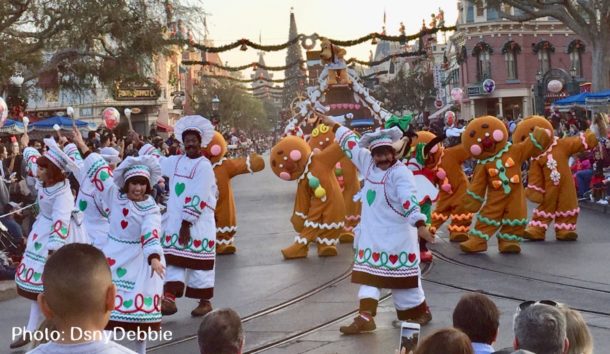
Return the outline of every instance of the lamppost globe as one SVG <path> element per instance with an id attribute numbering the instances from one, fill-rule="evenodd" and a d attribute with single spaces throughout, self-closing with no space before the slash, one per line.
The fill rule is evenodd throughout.
<path id="1" fill-rule="evenodd" d="M 577 76 L 577 72 L 576 67 L 572 66 L 570 69 L 570 74 L 572 78 L 575 78 Z"/>
<path id="2" fill-rule="evenodd" d="M 219 100 L 218 96 L 215 96 L 212 100 L 212 110 L 215 112 L 217 112 L 219 108 L 220 102 L 220 98 Z"/>
<path id="3" fill-rule="evenodd" d="M 21 87 L 24 81 L 24 79 L 21 73 L 20 72 L 16 72 L 13 76 L 10 77 L 10 82 L 14 85 L 18 87 Z"/>
<path id="4" fill-rule="evenodd" d="M 540 71 L 539 70 L 536 74 L 536 79 L 538 82 L 542 80 L 543 76 L 542 72 Z"/>

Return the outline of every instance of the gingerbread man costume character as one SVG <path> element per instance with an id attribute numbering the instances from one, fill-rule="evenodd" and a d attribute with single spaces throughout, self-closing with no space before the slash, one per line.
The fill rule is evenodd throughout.
<path id="1" fill-rule="evenodd" d="M 361 201 L 354 201 L 354 197 L 360 189 L 360 182 L 358 178 L 358 172 L 354 164 L 345 156 L 336 164 L 334 171 L 342 191 L 346 211 L 345 220 L 345 224 L 339 239 L 341 243 L 351 243 L 354 238 L 353 230 L 358 224 L 360 220 Z M 313 152 L 318 152 L 323 150 L 330 145 L 336 139 L 331 127 L 320 123 L 312 132 L 308 142 Z"/>
<path id="2" fill-rule="evenodd" d="M 216 225 L 216 254 L 232 254 L 236 252 L 236 248 L 234 244 L 234 236 L 237 230 L 236 211 L 231 179 L 236 176 L 241 174 L 258 172 L 264 169 L 265 163 L 261 156 L 257 154 L 252 154 L 244 158 L 229 159 L 225 157 L 227 150 L 227 144 L 221 133 L 215 132 L 211 142 L 203 150 L 204 155 L 209 158 L 213 168 L 219 193 L 218 199 L 215 211 Z"/>
<path id="3" fill-rule="evenodd" d="M 313 153 L 310 147 L 304 140 L 294 136 L 286 136 L 271 149 L 270 162 L 273 172 L 282 179 L 287 181 L 298 180 L 298 184 L 293 214 L 291 221 L 295 229 L 299 234 L 292 245 L 281 250 L 285 259 L 303 258 L 307 256 L 309 243 L 316 242 L 319 256 L 333 256 L 337 254 L 336 246 L 344 226 L 345 208 L 341 191 L 334 172 L 336 164 L 344 155 L 338 144 L 334 143 L 318 153 Z"/>
<path id="4" fill-rule="evenodd" d="M 568 159 L 572 155 L 595 147 L 598 142 L 594 132 L 588 131 L 577 136 L 562 138 L 554 137 L 550 146 L 541 154 L 532 158 L 528 172 L 528 185 L 526 189 L 526 197 L 533 202 L 538 204 L 538 208 L 534 209 L 532 219 L 525 231 L 525 238 L 535 241 L 543 241 L 547 230 L 551 222 L 555 221 L 555 235 L 557 240 L 569 241 L 577 239 L 576 224 L 579 210 L 576 190 L 568 163 Z M 552 124 L 542 116 L 531 116 L 519 123 L 513 134 L 513 141 L 517 142 L 525 140 L 531 131 L 536 127 L 540 127 L 552 130 Z"/>
<path id="5" fill-rule="evenodd" d="M 470 229 L 468 240 L 460 244 L 461 249 L 468 253 L 483 252 L 487 250 L 487 241 L 497 232 L 499 252 L 504 253 L 519 253 L 521 249 L 519 243 L 524 235 L 525 227 L 527 223 L 527 212 L 524 189 L 521 180 L 521 166 L 524 161 L 545 151 L 551 143 L 551 133 L 543 128 L 536 127 L 522 142 L 508 143 L 508 132 L 503 122 L 493 116 L 484 116 L 471 120 L 462 136 L 462 144 L 478 162 L 473 175 L 471 183 L 463 200 L 467 212 L 478 212 L 475 227 Z"/>
<path id="6" fill-rule="evenodd" d="M 450 217 L 452 222 L 448 225 L 449 235 L 450 242 L 462 242 L 467 240 L 473 215 L 465 209 L 462 201 L 468 187 L 468 180 L 463 170 L 462 164 L 471 156 L 460 143 L 449 148 L 439 147 L 440 155 L 436 170 L 436 176 L 438 185 L 440 186 L 439 197 L 431 216 L 431 225 L 430 229 L 434 234 Z"/>

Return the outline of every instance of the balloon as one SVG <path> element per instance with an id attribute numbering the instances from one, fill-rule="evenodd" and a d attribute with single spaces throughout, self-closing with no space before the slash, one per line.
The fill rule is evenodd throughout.
<path id="1" fill-rule="evenodd" d="M 23 117 L 22 121 L 25 127 L 27 127 L 29 123 L 29 119 L 26 115 L 25 117 Z"/>
<path id="2" fill-rule="evenodd" d="M 462 101 L 463 97 L 463 90 L 460 88 L 453 88 L 451 91 L 451 96 L 454 101 L 459 103 L 460 102 Z"/>
<path id="3" fill-rule="evenodd" d="M 552 92 L 553 93 L 560 93 L 563 88 L 563 84 L 561 81 L 557 80 L 552 80 L 548 82 L 547 87 L 548 91 Z"/>
<path id="4" fill-rule="evenodd" d="M 59 131 L 61 128 L 58 124 L 55 124 L 54 123 L 53 128 L 55 131 Z"/>
<path id="5" fill-rule="evenodd" d="M 118 110 L 116 108 L 112 107 L 107 107 L 109 108 L 104 109 L 102 113 L 102 118 L 104 123 L 106 127 L 107 128 L 112 130 L 113 129 L 117 126 L 120 120 L 120 114 Z"/>
<path id="6" fill-rule="evenodd" d="M 2 97 L 0 97 L 0 127 L 4 126 L 4 124 L 8 116 L 8 107 L 6 103 Z"/>
<path id="7" fill-rule="evenodd" d="M 73 118 L 74 114 L 74 108 L 72 107 L 67 107 L 67 115 L 71 118 Z"/>

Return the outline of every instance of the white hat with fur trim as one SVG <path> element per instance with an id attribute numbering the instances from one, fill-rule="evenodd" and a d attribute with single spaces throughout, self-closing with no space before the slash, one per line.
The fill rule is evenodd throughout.
<path id="1" fill-rule="evenodd" d="M 52 138 L 47 138 L 43 140 L 48 149 L 44 154 L 52 163 L 63 171 L 68 172 L 78 169 L 78 165 L 60 148 L 56 141 Z"/>
<path id="2" fill-rule="evenodd" d="M 214 135 L 214 127 L 211 122 L 207 119 L 201 116 L 197 115 L 190 116 L 185 116 L 178 120 L 174 128 L 175 135 L 177 140 L 181 143 L 183 143 L 183 134 L 188 131 L 193 131 L 199 134 L 201 138 L 201 147 L 207 146 L 212 139 Z"/>
<path id="3" fill-rule="evenodd" d="M 359 142 L 359 146 L 363 148 L 367 148 L 371 151 L 377 147 L 382 146 L 392 146 L 393 143 L 401 139 L 404 133 L 397 127 L 393 127 L 388 129 L 381 129 L 374 132 L 367 133 L 362 136 Z"/>
<path id="4" fill-rule="evenodd" d="M 135 157 L 131 156 L 126 158 L 114 171 L 114 182 L 119 188 L 123 188 L 127 180 L 132 177 L 141 176 L 147 178 L 151 187 L 162 177 L 162 172 L 157 158 L 149 155 L 147 156 L 143 156 Z"/>

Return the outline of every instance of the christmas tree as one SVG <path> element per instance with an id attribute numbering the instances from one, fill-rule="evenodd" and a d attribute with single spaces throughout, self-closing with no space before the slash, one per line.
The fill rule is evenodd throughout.
<path id="1" fill-rule="evenodd" d="M 304 68 L 300 65 L 287 68 L 284 73 L 285 77 L 288 79 L 284 84 L 282 103 L 283 108 L 289 107 L 291 103 L 298 93 L 305 91 L 305 79 L 301 76 L 304 76 Z M 300 44 L 298 41 L 296 43 L 288 47 L 286 59 L 286 65 L 303 59 Z M 294 13 L 291 10 L 290 17 L 289 41 L 297 37 L 298 35 Z"/>

